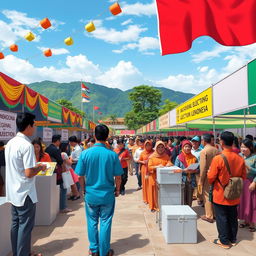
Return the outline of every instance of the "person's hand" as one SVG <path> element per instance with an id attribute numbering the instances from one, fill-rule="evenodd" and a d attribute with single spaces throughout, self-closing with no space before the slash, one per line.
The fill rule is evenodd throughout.
<path id="1" fill-rule="evenodd" d="M 173 164 L 169 163 L 165 166 L 167 167 L 171 167 L 172 165 Z"/>
<path id="2" fill-rule="evenodd" d="M 181 173 L 183 171 L 181 169 L 177 169 L 172 172 L 176 173 Z"/>
<path id="3" fill-rule="evenodd" d="M 165 167 L 161 164 L 157 166 L 156 167 L 156 168 L 160 168 Z"/>
<path id="4" fill-rule="evenodd" d="M 120 193 L 119 189 L 118 191 L 117 189 L 115 192 L 115 197 L 119 197 Z"/>
<path id="5" fill-rule="evenodd" d="M 203 189 L 201 184 L 198 184 L 197 188 L 198 194 L 202 195 L 202 191 Z"/>
<path id="6" fill-rule="evenodd" d="M 255 190 L 256 188 L 256 182 L 252 182 L 249 187 L 249 191 L 251 192 Z"/>
<path id="7" fill-rule="evenodd" d="M 42 171 L 46 171 L 47 169 L 47 165 L 45 164 L 41 164 Z"/>

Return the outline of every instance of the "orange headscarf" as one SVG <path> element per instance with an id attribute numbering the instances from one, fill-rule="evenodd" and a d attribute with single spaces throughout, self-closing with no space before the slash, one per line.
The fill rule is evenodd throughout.
<path id="1" fill-rule="evenodd" d="M 155 148 L 155 152 L 149 157 L 152 158 L 162 158 L 167 156 L 168 157 L 169 157 L 166 153 L 164 150 L 163 154 L 160 155 L 157 151 L 157 147 L 161 145 L 163 145 L 165 148 L 165 146 L 164 142 L 160 141 L 159 140 L 156 144 Z"/>

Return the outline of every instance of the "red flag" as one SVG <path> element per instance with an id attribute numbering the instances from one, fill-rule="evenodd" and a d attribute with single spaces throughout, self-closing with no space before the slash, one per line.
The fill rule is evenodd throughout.
<path id="1" fill-rule="evenodd" d="M 90 99 L 90 97 L 84 93 L 82 93 L 82 98 L 85 98 Z"/>
<path id="2" fill-rule="evenodd" d="M 81 83 L 81 89 L 84 90 L 89 90 L 89 88 L 83 83 Z"/>
<path id="3" fill-rule="evenodd" d="M 190 49 L 192 44 L 193 40 L 201 36 L 209 36 L 216 40 L 220 44 L 228 46 L 239 46 L 251 44 L 256 42 L 256 28 L 255 24 L 256 12 L 256 0 L 156 0 L 157 4 L 158 17 L 160 38 L 162 55 L 184 52 Z"/>
<path id="4" fill-rule="evenodd" d="M 99 110 L 100 108 L 98 106 L 94 106 L 94 110 Z"/>

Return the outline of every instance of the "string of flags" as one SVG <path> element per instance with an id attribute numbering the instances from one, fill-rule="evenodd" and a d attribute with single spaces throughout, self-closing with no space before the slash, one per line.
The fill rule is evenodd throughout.
<path id="1" fill-rule="evenodd" d="M 117 1 L 109 7 L 109 11 L 113 14 L 111 15 L 117 15 L 121 13 L 123 11 L 122 10 L 118 2 L 119 1 Z M 51 27 L 52 25 L 50 20 L 46 17 L 39 22 L 38 26 L 40 26 L 45 30 Z M 85 25 L 85 30 L 90 33 L 96 30 L 95 23 L 94 25 L 93 21 L 91 21 Z M 23 37 L 29 42 L 34 41 L 36 37 L 35 35 L 32 31 L 30 31 Z M 68 46 L 70 46 L 74 44 L 74 42 L 73 38 L 69 36 L 70 37 L 68 37 L 64 39 L 64 43 Z M 43 53 L 45 57 L 51 57 L 53 54 L 51 48 L 44 50 Z M 18 52 L 18 50 L 19 48 L 17 44 L 13 44 L 8 48 L 13 52 Z M 6 57 L 5 56 L 3 52 L 4 51 L 0 52 L 0 59 L 4 59 Z"/>

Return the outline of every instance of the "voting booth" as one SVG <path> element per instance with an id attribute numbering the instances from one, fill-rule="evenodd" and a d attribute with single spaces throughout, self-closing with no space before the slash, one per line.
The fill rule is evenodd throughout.
<path id="1" fill-rule="evenodd" d="M 197 214 L 193 210 L 193 209 L 186 205 L 173 205 L 169 206 L 162 206 L 162 230 L 166 243 L 179 243 L 183 244 L 188 243 L 197 243 Z"/>
<path id="2" fill-rule="evenodd" d="M 11 204 L 6 202 L 6 197 L 0 197 L 0 214 L 1 218 L 0 227 L 0 245 L 1 243 L 0 250 L 0 255 L 2 256 L 6 256 L 10 253 L 11 249 L 10 231 L 11 227 Z"/>

